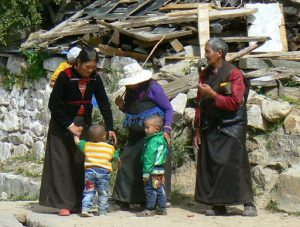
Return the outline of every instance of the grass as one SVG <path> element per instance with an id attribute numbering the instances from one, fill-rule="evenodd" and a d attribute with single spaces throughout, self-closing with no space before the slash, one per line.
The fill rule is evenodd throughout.
<path id="1" fill-rule="evenodd" d="M 282 210 L 278 207 L 278 203 L 274 200 L 271 199 L 266 206 L 266 210 L 276 213 L 286 213 L 290 215 L 296 216 L 300 216 L 300 212 L 289 212 Z"/>
<path id="2" fill-rule="evenodd" d="M 37 194 L 36 196 L 29 195 L 29 193 L 25 193 L 21 195 L 16 195 L 18 196 L 14 195 L 10 196 L 8 200 L 11 201 L 36 201 L 38 198 Z"/>
<path id="3" fill-rule="evenodd" d="M 171 203 L 175 205 L 177 205 L 181 204 L 185 201 L 188 201 L 192 199 L 191 197 L 181 192 L 183 191 L 178 187 L 174 186 L 176 187 L 173 187 L 170 197 Z"/>

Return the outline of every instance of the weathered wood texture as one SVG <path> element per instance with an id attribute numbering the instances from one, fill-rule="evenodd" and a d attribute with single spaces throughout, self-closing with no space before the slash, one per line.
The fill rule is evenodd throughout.
<path id="1" fill-rule="evenodd" d="M 272 67 L 284 67 L 295 68 L 300 69 L 300 62 L 295 61 L 277 60 L 271 59 L 253 58 L 241 58 L 239 62 L 239 67 L 242 69 L 260 69 Z"/>

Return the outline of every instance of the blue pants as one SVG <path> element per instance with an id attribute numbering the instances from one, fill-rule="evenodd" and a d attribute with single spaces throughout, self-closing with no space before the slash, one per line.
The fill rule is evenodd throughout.
<path id="1" fill-rule="evenodd" d="M 85 174 L 85 187 L 83 193 L 82 207 L 82 211 L 90 211 L 92 210 L 94 198 L 96 194 L 97 191 L 98 193 L 98 209 L 100 214 L 106 214 L 108 210 L 109 206 L 108 197 L 109 199 L 109 186 L 111 175 L 110 177 L 110 172 L 106 169 L 100 167 L 98 168 L 90 168 L 86 169 Z"/>
<path id="2" fill-rule="evenodd" d="M 162 181 L 162 175 L 158 176 L 154 176 L 150 175 L 149 179 L 145 186 L 146 197 L 147 199 L 146 204 L 146 208 L 149 210 L 155 210 L 157 205 L 159 210 L 162 210 L 166 208 L 166 199 L 165 186 L 163 182 Z"/>

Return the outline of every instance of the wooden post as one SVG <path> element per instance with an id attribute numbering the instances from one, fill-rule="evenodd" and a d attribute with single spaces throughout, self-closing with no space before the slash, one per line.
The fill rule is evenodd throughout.
<path id="1" fill-rule="evenodd" d="M 198 35 L 199 39 L 200 55 L 201 58 L 204 58 L 205 50 L 205 43 L 206 43 L 210 36 L 209 19 L 209 10 L 207 7 L 205 8 L 202 7 L 204 6 L 199 4 L 198 9 Z"/>

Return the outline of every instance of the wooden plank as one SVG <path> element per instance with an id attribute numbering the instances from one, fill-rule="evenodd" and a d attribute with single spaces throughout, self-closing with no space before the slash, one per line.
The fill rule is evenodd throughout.
<path id="1" fill-rule="evenodd" d="M 300 61 L 300 51 L 296 51 L 292 52 L 271 52 L 267 53 L 253 54 L 244 56 L 243 58 L 249 58 L 247 57 L 256 58 L 270 58 L 274 59 L 287 60 Z"/>
<path id="2" fill-rule="evenodd" d="M 208 8 L 202 8 L 199 3 L 198 12 L 198 34 L 200 50 L 200 57 L 203 58 L 204 58 L 205 52 L 205 44 L 208 40 L 210 36 L 209 17 L 209 12 Z"/>
<path id="3" fill-rule="evenodd" d="M 214 9 L 209 11 L 209 16 L 210 20 L 221 19 L 226 19 L 238 17 L 242 17 L 252 15 L 257 12 L 257 9 L 253 8 L 252 9 L 240 8 L 241 9 L 223 10 L 214 10 Z M 195 10 L 186 10 L 186 11 L 170 13 L 166 14 L 166 16 L 174 17 L 183 16 L 190 16 L 197 15 L 197 9 Z"/>
<path id="4" fill-rule="evenodd" d="M 100 44 L 98 49 L 97 47 L 96 49 L 97 51 L 104 55 L 109 56 L 118 56 L 131 57 L 136 59 L 139 60 L 145 61 L 147 59 L 147 55 L 131 51 L 123 51 L 123 50 L 119 48 L 115 48 L 105 45 Z"/>
<path id="5" fill-rule="evenodd" d="M 260 69 L 272 67 L 282 67 L 295 68 L 300 69 L 300 62 L 294 61 L 277 60 L 271 59 L 253 58 L 241 58 L 239 62 L 239 67 L 243 69 Z"/>
<path id="6" fill-rule="evenodd" d="M 249 72 L 246 73 L 245 77 L 248 78 L 255 78 L 268 76 L 272 76 L 276 75 L 280 73 L 289 73 L 291 75 L 299 75 L 300 77 L 300 74 L 299 70 L 295 69 L 293 69 L 285 67 L 277 67 L 275 68 L 268 68 L 256 70 Z"/>
<path id="7" fill-rule="evenodd" d="M 153 0 L 147 0 L 134 9 L 129 13 L 125 16 L 127 17 L 133 14 L 139 10 L 141 9 L 152 1 Z"/>
<path id="8" fill-rule="evenodd" d="M 170 44 L 177 53 L 183 50 L 184 48 L 184 47 L 178 39 L 173 39 L 175 40 L 170 41 Z"/>
<path id="9" fill-rule="evenodd" d="M 164 36 L 166 37 L 163 39 L 167 40 L 176 38 L 193 34 L 193 32 L 191 31 L 176 31 L 166 34 L 151 34 L 143 35 L 137 32 L 133 33 L 125 29 L 110 23 L 110 24 L 103 21 L 99 21 L 98 19 L 98 23 L 109 28 L 113 30 L 116 29 L 121 33 L 122 33 L 130 37 L 144 41 L 149 42 L 157 41 L 162 40 L 160 39 Z"/>
<path id="10" fill-rule="evenodd" d="M 283 10 L 283 5 L 281 4 L 279 4 L 281 15 L 281 19 L 280 32 L 280 36 L 283 47 L 283 51 L 288 51 L 288 44 L 286 30 L 285 24 L 285 20 Z"/>
<path id="11" fill-rule="evenodd" d="M 271 39 L 269 38 L 271 37 L 263 36 L 255 36 L 253 37 L 219 37 L 222 38 L 226 43 L 239 42 L 243 42 L 241 43 L 248 42 L 264 42 Z"/>
<path id="12" fill-rule="evenodd" d="M 180 4 L 171 4 L 164 6 L 159 9 L 161 11 L 180 10 L 195 9 L 197 9 L 199 7 L 207 8 L 211 8 L 215 5 L 212 3 L 182 3 Z"/>
<path id="13" fill-rule="evenodd" d="M 166 14 L 162 16 L 153 16 L 133 20 L 132 19 L 120 22 L 117 22 L 111 23 L 111 25 L 120 27 L 125 28 L 141 27 L 154 25 L 167 24 L 175 24 L 189 22 L 196 22 L 198 18 L 197 15 L 197 10 L 193 10 L 192 14 L 188 12 L 190 11 L 185 11 L 179 15 L 177 16 L 170 14 Z M 215 10 L 209 11 L 209 18 L 210 20 L 219 19 L 231 18 L 245 16 L 253 14 L 258 10 L 256 9 L 248 9 L 240 8 L 242 9 L 228 10 L 219 11 Z"/>

